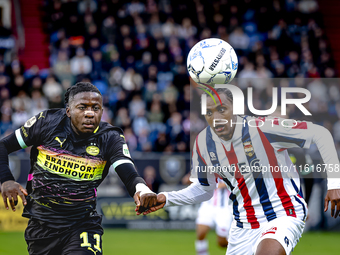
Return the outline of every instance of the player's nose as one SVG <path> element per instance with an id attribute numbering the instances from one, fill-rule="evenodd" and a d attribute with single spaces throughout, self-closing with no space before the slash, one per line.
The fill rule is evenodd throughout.
<path id="1" fill-rule="evenodd" d="M 88 111 L 84 111 L 85 118 L 86 117 L 94 117 L 94 111 L 90 110 L 86 110 Z"/>

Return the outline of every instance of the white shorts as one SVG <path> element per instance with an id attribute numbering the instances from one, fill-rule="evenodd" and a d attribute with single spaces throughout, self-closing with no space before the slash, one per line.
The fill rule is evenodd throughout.
<path id="1" fill-rule="evenodd" d="M 214 206 L 208 201 L 202 203 L 198 211 L 197 217 L 196 220 L 196 224 L 209 226 L 211 229 L 215 228 L 216 234 L 219 236 L 228 238 L 229 231 L 233 220 L 232 212 L 229 209 L 228 205 L 227 205 L 223 207 L 218 206 Z"/>
<path id="2" fill-rule="evenodd" d="M 292 217 L 286 216 L 288 217 L 281 217 L 273 220 L 267 223 L 261 224 L 261 227 L 257 229 L 245 229 L 237 227 L 235 222 L 233 222 L 230 232 L 230 237 L 228 241 L 227 255 L 251 255 L 255 254 L 258 246 L 261 241 L 268 238 L 277 240 L 283 247 L 288 255 L 292 252 L 303 232 L 305 225 L 305 223 L 299 219 Z"/>

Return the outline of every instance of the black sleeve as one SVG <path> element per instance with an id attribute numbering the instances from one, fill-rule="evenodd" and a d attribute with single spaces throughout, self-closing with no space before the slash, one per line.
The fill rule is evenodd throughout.
<path id="1" fill-rule="evenodd" d="M 10 170 L 9 165 L 8 154 L 9 154 L 17 150 L 21 149 L 21 147 L 18 142 L 14 133 L 13 133 L 0 140 L 0 182 L 3 183 L 6 181 L 10 180 L 14 180 L 14 178 Z"/>
<path id="2" fill-rule="evenodd" d="M 133 165 L 129 163 L 125 163 L 116 167 L 115 170 L 126 187 L 131 197 L 135 194 L 136 190 L 135 188 L 138 183 L 142 183 L 146 184 L 142 177 L 140 177 L 135 168 L 134 165 Z"/>
<path id="3" fill-rule="evenodd" d="M 39 141 L 39 138 L 43 132 L 42 128 L 46 114 L 46 110 L 26 121 L 27 122 L 13 133 L 6 137 L 0 140 L 0 182 L 2 183 L 8 180 L 14 180 L 14 178 L 10 171 L 9 166 L 8 154 L 23 148 L 30 146 Z"/>
<path id="4" fill-rule="evenodd" d="M 133 160 L 132 160 L 122 131 L 111 131 L 107 144 L 107 148 L 109 155 L 108 154 L 109 160 L 115 170 L 126 187 L 131 197 L 133 197 L 134 193 L 136 192 L 135 188 L 136 184 L 141 183 L 146 183 L 139 175 L 135 168 Z"/>
<path id="5" fill-rule="evenodd" d="M 15 133 L 13 133 L 9 135 L 0 140 L 4 145 L 6 149 L 7 155 L 15 151 L 22 149 L 16 137 Z"/>
<path id="6" fill-rule="evenodd" d="M 47 125 L 46 125 L 48 121 L 46 120 L 47 118 L 48 110 L 40 113 L 26 121 L 25 124 L 15 131 L 15 135 L 19 144 L 20 144 L 21 148 L 25 148 L 30 146 L 41 142 L 42 137 L 44 137 L 45 130 Z"/>

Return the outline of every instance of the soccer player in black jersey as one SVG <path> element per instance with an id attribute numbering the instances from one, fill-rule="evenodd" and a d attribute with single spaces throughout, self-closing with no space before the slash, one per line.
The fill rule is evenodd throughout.
<path id="1" fill-rule="evenodd" d="M 66 254 L 78 255 L 93 254 L 102 254 L 102 247 L 101 238 L 103 231 L 101 224 L 101 216 L 96 213 L 96 189 L 106 176 L 111 164 L 125 185 L 129 193 L 134 199 L 139 212 L 156 204 L 156 195 L 146 186 L 144 181 L 138 174 L 129 153 L 122 130 L 107 123 L 101 121 L 103 110 L 102 96 L 97 88 L 90 83 L 80 82 L 68 89 L 65 95 L 66 109 L 53 109 L 44 111 L 28 120 L 23 126 L 10 135 L 0 140 L 0 177 L 2 196 L 6 209 L 10 205 L 13 211 L 18 200 L 17 196 L 21 196 L 24 206 L 23 216 L 30 219 L 25 234 L 29 254 L 39 255 Z M 31 145 L 31 166 L 26 189 L 14 180 L 9 168 L 8 159 L 8 154 Z"/>

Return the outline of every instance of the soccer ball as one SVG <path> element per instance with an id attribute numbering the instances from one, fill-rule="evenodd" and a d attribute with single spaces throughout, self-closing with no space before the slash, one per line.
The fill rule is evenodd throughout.
<path id="1" fill-rule="evenodd" d="M 212 86 L 216 84 L 226 84 L 232 81 L 235 76 L 237 72 L 238 65 L 238 61 L 237 56 L 232 46 L 228 43 L 221 39 L 215 38 L 210 38 L 202 40 L 193 46 L 190 51 L 188 55 L 187 62 L 187 69 L 192 79 L 196 82 L 200 84 L 207 84 Z"/>

